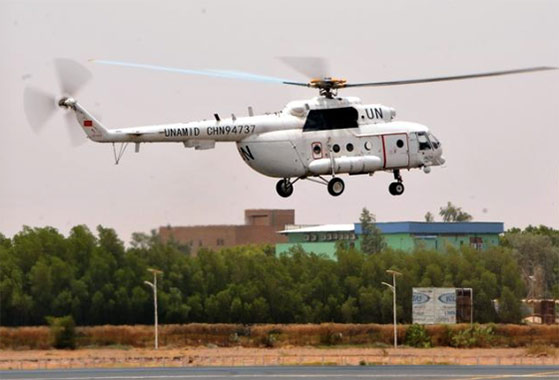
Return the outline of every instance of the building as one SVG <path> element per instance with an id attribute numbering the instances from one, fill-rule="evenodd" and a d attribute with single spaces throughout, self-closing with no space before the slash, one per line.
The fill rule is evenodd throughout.
<path id="1" fill-rule="evenodd" d="M 294 210 L 266 209 L 251 209 L 245 211 L 245 225 L 225 225 L 166 227 L 159 227 L 159 235 L 164 242 L 173 239 L 182 244 L 186 244 L 190 245 L 192 254 L 195 255 L 200 248 L 216 249 L 251 244 L 274 244 L 287 242 L 287 237 L 278 233 L 278 231 L 284 230 L 286 226 L 294 224 Z"/>
<path id="2" fill-rule="evenodd" d="M 381 230 L 388 247 L 409 252 L 419 247 L 443 251 L 448 245 L 459 247 L 464 245 L 473 247 L 480 250 L 484 250 L 493 245 L 498 245 L 500 234 L 504 232 L 504 224 L 500 222 L 457 222 L 453 223 L 437 222 L 386 222 L 374 224 Z M 363 232 L 360 222 L 353 224 L 339 224 L 297 227 L 289 227 L 279 233 L 288 237 L 288 242 L 276 244 L 276 253 L 280 254 L 288 251 L 293 247 L 299 245 L 306 251 L 325 255 L 335 259 L 336 243 L 340 241 L 345 241 L 351 246 L 360 249 Z"/>
<path id="3" fill-rule="evenodd" d="M 523 299 L 522 302 L 527 309 L 528 316 L 523 319 L 524 323 L 535 324 L 550 324 L 559 323 L 559 300 L 551 299 L 535 299 Z"/>

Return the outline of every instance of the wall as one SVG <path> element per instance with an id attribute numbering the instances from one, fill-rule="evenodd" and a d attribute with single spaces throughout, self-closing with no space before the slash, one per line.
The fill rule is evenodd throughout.
<path id="1" fill-rule="evenodd" d="M 221 225 L 197 226 L 160 227 L 159 232 L 160 236 L 163 241 L 167 241 L 172 238 L 182 244 L 191 244 L 191 253 L 195 256 L 199 249 L 206 248 L 214 250 L 242 245 L 255 244 L 273 244 L 286 242 L 288 238 L 276 232 L 285 229 L 285 224 L 294 224 L 294 210 L 279 210 L 255 209 L 253 210 L 245 210 L 245 225 Z"/>
<path id="2" fill-rule="evenodd" d="M 465 235 L 411 235 L 407 233 L 393 233 L 383 235 L 388 248 L 410 252 L 419 247 L 429 250 L 445 251 L 448 245 L 458 248 L 462 245 L 470 246 L 471 242 L 470 237 L 482 239 L 481 249 L 483 250 L 492 245 L 498 245 L 499 241 L 498 235 L 489 234 Z M 323 233 L 317 233 L 317 241 L 312 242 L 306 241 L 304 237 L 305 233 L 292 233 L 287 235 L 290 242 L 276 245 L 276 254 L 286 253 L 293 246 L 300 245 L 307 252 L 321 253 L 335 260 L 336 245 L 336 241 L 324 241 Z M 350 240 L 346 242 L 352 242 L 357 249 L 361 248 L 362 235 L 359 235 L 357 240 Z"/>

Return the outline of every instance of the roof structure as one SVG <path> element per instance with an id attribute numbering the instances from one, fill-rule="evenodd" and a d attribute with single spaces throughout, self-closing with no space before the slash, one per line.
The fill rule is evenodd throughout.
<path id="1" fill-rule="evenodd" d="M 504 232 L 504 223 L 500 222 L 420 222 L 406 221 L 404 222 L 383 222 L 375 223 L 376 227 L 380 229 L 383 234 L 396 234 L 401 233 L 423 235 L 458 234 L 500 234 Z M 361 223 L 353 224 L 329 224 L 278 231 L 282 234 L 303 233 L 336 232 L 347 232 L 351 231 L 359 235 L 363 233 Z"/>
<path id="2" fill-rule="evenodd" d="M 306 227 L 295 229 L 289 229 L 278 232 L 282 234 L 299 233 L 308 233 L 331 232 L 353 232 L 355 229 L 355 224 L 327 224 L 325 225 L 321 225 Z"/>
<path id="3" fill-rule="evenodd" d="M 380 229 L 383 234 L 390 234 L 399 233 L 436 235 L 441 234 L 500 234 L 504 232 L 504 223 L 500 222 L 417 222 L 407 221 L 405 222 L 390 222 L 376 223 L 376 226 Z M 362 234 L 362 228 L 361 223 L 355 223 L 355 230 L 356 234 Z"/>

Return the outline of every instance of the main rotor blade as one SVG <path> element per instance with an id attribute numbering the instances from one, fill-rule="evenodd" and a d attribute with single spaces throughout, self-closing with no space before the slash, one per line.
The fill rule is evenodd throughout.
<path id="1" fill-rule="evenodd" d="M 66 58 L 57 58 L 54 62 L 58 81 L 62 93 L 66 95 L 75 95 L 81 87 L 87 83 L 92 78 L 92 74 L 83 66 L 77 62 Z"/>
<path id="2" fill-rule="evenodd" d="M 284 57 L 278 57 L 280 60 L 292 68 L 296 71 L 302 74 L 309 79 L 320 79 L 332 76 L 327 62 L 324 58 L 320 57 L 302 56 L 286 56 Z"/>
<path id="3" fill-rule="evenodd" d="M 24 112 L 28 121 L 28 122 L 35 132 L 38 132 L 43 125 L 50 119 L 57 109 L 56 99 L 54 95 L 48 93 L 33 87 L 26 87 L 24 90 Z"/>
<path id="4" fill-rule="evenodd" d="M 182 74 L 199 75 L 213 77 L 232 79 L 236 79 L 253 81 L 286 84 L 291 84 L 292 82 L 285 79 L 249 73 L 229 70 L 219 70 L 215 69 L 197 70 L 169 67 L 156 65 L 135 63 L 106 60 L 99 60 L 95 59 L 89 61 L 96 63 L 108 65 L 136 68 L 167 72 Z"/>
<path id="5" fill-rule="evenodd" d="M 215 73 L 219 75 L 222 75 L 228 78 L 236 79 L 249 80 L 264 82 L 278 83 L 282 84 L 291 83 L 290 80 L 274 77 L 261 75 L 238 71 L 228 70 L 221 70 L 209 69 L 204 71 L 210 73 Z"/>
<path id="6" fill-rule="evenodd" d="M 558 67 L 533 67 L 531 68 L 527 68 L 511 70 L 480 73 L 464 75 L 418 79 L 403 80 L 397 81 L 376 82 L 364 83 L 356 83 L 346 84 L 345 87 L 364 87 L 369 86 L 373 87 L 412 84 L 446 81 L 488 77 L 534 72 L 539 71 L 554 70 Z"/>

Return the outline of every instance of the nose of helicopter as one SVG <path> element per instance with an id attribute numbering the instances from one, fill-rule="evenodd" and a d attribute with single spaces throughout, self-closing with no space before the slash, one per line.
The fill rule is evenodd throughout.
<path id="1" fill-rule="evenodd" d="M 436 165 L 443 165 L 446 161 L 442 154 L 443 154 L 442 144 L 439 142 L 437 147 L 438 148 L 434 149 L 434 163 L 436 163 Z"/>
<path id="2" fill-rule="evenodd" d="M 442 144 L 431 132 L 429 136 L 431 141 L 433 150 L 433 164 L 438 165 L 443 165 L 446 161 L 442 154 L 443 153 Z"/>

